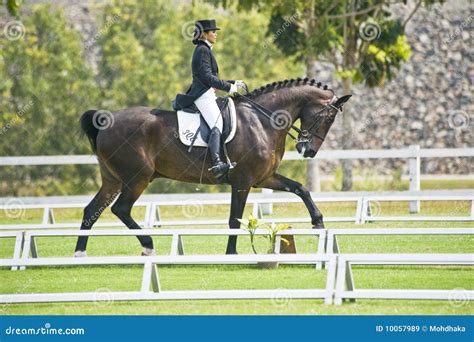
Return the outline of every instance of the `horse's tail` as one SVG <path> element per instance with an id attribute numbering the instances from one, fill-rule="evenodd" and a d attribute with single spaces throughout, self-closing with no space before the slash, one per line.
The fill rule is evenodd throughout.
<path id="1" fill-rule="evenodd" d="M 98 110 L 89 110 L 82 114 L 82 115 L 80 119 L 80 123 L 82 131 L 86 134 L 91 145 L 92 149 L 94 153 L 97 153 L 97 148 L 96 141 L 99 130 L 94 124 L 94 116 L 97 111 Z"/>

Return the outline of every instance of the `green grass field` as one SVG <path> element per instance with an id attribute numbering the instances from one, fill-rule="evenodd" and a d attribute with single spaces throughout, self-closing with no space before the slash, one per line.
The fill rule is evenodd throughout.
<path id="1" fill-rule="evenodd" d="M 359 300 L 354 303 L 345 303 L 341 306 L 325 305 L 322 300 L 299 300 L 286 298 L 284 288 L 324 288 L 327 271 L 304 265 L 282 265 L 276 270 L 263 270 L 254 266 L 214 265 L 210 266 L 159 266 L 159 274 L 163 290 L 250 289 L 280 289 L 275 292 L 276 300 L 221 300 L 116 302 L 112 301 L 87 303 L 7 304 L 0 306 L 0 314 L 8 315 L 39 314 L 167 314 L 176 315 L 203 314 L 282 314 L 310 315 L 329 314 L 345 315 L 368 314 L 372 315 L 385 314 L 433 314 L 472 314 L 474 305 L 467 302 L 384 300 Z M 122 291 L 139 290 L 141 282 L 142 266 L 90 266 L 84 267 L 42 267 L 13 272 L 7 269 L 0 269 L 0 293 L 33 293 L 50 292 L 97 291 L 99 296 L 107 296 L 108 291 Z M 358 266 L 353 268 L 356 288 L 380 288 L 457 289 L 474 290 L 474 275 L 472 267 L 440 266 Z M 470 236 L 345 236 L 338 239 L 342 253 L 474 253 L 474 238 Z M 88 256 L 128 255 L 135 256 L 140 254 L 141 248 L 135 237 L 95 237 L 89 241 Z M 210 218 L 227 218 L 228 206 L 206 206 L 162 208 L 161 213 L 164 219 L 190 219 L 190 224 L 194 221 L 190 213 L 199 219 Z M 473 222 L 375 222 L 362 225 L 351 223 L 326 223 L 327 228 L 432 227 L 474 227 Z M 185 254 L 224 254 L 226 237 L 184 237 Z M 471 202 L 433 202 L 422 202 L 420 216 L 448 215 L 469 216 Z M 54 238 L 38 238 L 37 243 L 40 256 L 72 256 L 76 238 Z M 324 216 L 352 216 L 356 208 L 354 203 L 320 204 Z M 306 217 L 307 213 L 302 204 L 275 205 L 272 217 Z M 408 203 L 376 203 L 376 215 L 407 215 Z M 63 209 L 55 211 L 56 222 L 79 222 L 82 210 Z M 317 240 L 310 237 L 296 237 L 298 253 L 316 252 Z M 169 254 L 171 238 L 167 237 L 154 238 L 157 254 Z M 0 258 L 10 258 L 13 252 L 13 239 L 0 239 Z M 40 222 L 42 212 L 38 210 L 29 210 L 22 213 L 21 222 L 27 223 Z M 238 245 L 239 254 L 251 253 L 249 239 L 240 237 Z M 0 212 L 0 223 L 20 222 Z M 139 208 L 133 210 L 136 218 L 143 216 L 143 209 Z M 113 216 L 108 209 L 101 219 L 112 220 Z M 258 243 L 259 250 L 265 250 L 264 240 Z M 295 224 L 295 228 L 308 227 L 308 224 Z M 250 205 L 245 214 L 250 213 Z"/>

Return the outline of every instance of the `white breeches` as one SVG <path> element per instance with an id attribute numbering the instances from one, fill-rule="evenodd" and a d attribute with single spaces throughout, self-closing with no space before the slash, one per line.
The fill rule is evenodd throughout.
<path id="1" fill-rule="evenodd" d="M 223 121 L 221 113 L 218 106 L 216 102 L 216 97 L 214 89 L 212 87 L 202 95 L 194 102 L 200 111 L 204 118 L 207 123 L 211 129 L 217 127 L 222 134 L 223 127 Z"/>

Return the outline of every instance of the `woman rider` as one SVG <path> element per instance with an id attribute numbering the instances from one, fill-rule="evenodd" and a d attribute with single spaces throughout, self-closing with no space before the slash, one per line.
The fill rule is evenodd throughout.
<path id="1" fill-rule="evenodd" d="M 208 145 L 211 154 L 212 166 L 210 169 L 215 177 L 219 178 L 225 175 L 230 169 L 230 165 L 221 161 L 220 157 L 221 141 L 221 136 L 223 128 L 223 121 L 221 113 L 216 101 L 215 89 L 227 91 L 231 95 L 235 94 L 239 88 L 244 88 L 244 82 L 240 80 L 220 80 L 218 77 L 218 66 L 215 58 L 212 52 L 212 48 L 217 39 L 217 32 L 220 28 L 216 27 L 216 20 L 198 20 L 195 24 L 194 38 L 192 42 L 196 45 L 192 59 L 192 69 L 193 83 L 185 94 L 178 94 L 176 98 L 173 102 L 173 109 L 178 110 L 188 107 L 194 102 L 211 129 Z"/>

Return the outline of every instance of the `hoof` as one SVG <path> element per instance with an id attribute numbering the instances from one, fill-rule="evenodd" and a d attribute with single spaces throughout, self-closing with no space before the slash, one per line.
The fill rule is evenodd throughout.
<path id="1" fill-rule="evenodd" d="M 144 248 L 143 252 L 142 252 L 141 256 L 156 256 L 155 250 L 153 249 L 148 248 Z"/>
<path id="2" fill-rule="evenodd" d="M 86 251 L 77 251 L 74 253 L 74 257 L 78 258 L 81 257 L 87 257 L 87 255 Z"/>

